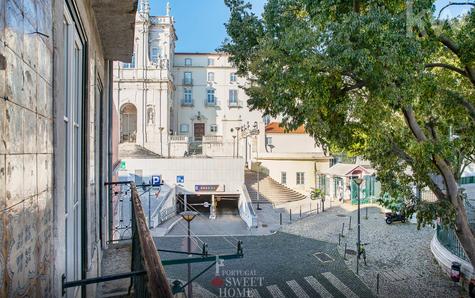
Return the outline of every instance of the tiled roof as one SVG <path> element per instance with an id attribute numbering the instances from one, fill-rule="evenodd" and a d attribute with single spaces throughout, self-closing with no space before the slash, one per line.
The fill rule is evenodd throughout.
<path id="1" fill-rule="evenodd" d="M 303 125 L 296 129 L 297 130 L 288 131 L 284 131 L 286 130 L 282 127 L 281 127 L 279 122 L 272 122 L 268 124 L 265 129 L 266 131 L 266 133 L 280 133 L 299 134 L 306 134 L 305 129 Z"/>

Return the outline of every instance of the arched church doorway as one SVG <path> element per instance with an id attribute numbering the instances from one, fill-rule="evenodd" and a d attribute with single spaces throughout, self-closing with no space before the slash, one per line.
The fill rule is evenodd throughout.
<path id="1" fill-rule="evenodd" d="M 128 103 L 123 105 L 120 111 L 120 143 L 132 142 L 136 142 L 137 126 L 137 109 L 132 103 Z"/>

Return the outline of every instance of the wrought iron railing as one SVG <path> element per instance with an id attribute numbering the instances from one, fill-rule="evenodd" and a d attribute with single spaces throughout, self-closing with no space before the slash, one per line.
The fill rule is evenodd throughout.
<path id="1" fill-rule="evenodd" d="M 440 225 L 437 225 L 437 230 L 436 232 L 437 238 L 440 244 L 453 254 L 458 257 L 469 262 L 470 262 L 464 251 L 463 247 L 461 245 L 457 236 L 453 230 L 449 228 L 444 227 Z"/>
<path id="2" fill-rule="evenodd" d="M 64 296 L 66 289 L 71 288 L 121 279 L 130 278 L 131 282 L 129 289 L 129 296 L 133 290 L 134 297 L 172 297 L 171 289 L 166 277 L 164 268 L 151 234 L 148 225 L 137 188 L 134 182 L 124 181 L 122 182 L 107 182 L 105 186 L 112 186 L 114 198 L 110 206 L 112 214 L 119 215 L 110 221 L 109 233 L 113 242 L 121 240 L 132 240 L 132 252 L 131 271 L 123 273 L 72 281 L 68 281 L 65 275 L 62 276 L 62 291 Z"/>

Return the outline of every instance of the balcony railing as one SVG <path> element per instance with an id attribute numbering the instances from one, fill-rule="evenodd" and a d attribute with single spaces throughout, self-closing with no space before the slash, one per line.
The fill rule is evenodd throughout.
<path id="1" fill-rule="evenodd" d="M 232 108 L 238 108 L 243 107 L 243 102 L 241 101 L 229 101 L 229 107 Z"/>
<path id="2" fill-rule="evenodd" d="M 184 106 L 192 107 L 194 106 L 194 102 L 193 99 L 189 100 L 190 99 L 184 99 L 181 101 L 181 105 Z"/>
<path id="3" fill-rule="evenodd" d="M 223 143 L 223 136 L 213 135 L 207 135 L 209 136 L 204 136 L 202 142 L 205 143 Z"/>
<path id="4" fill-rule="evenodd" d="M 183 85 L 192 86 L 193 84 L 193 79 L 191 78 L 184 78 L 183 81 Z"/>
<path id="5" fill-rule="evenodd" d="M 113 195 L 112 199 L 109 203 L 109 216 L 110 220 L 109 225 L 109 242 L 128 241 L 132 240 L 131 267 L 131 271 L 116 274 L 73 281 L 67 281 L 64 274 L 62 278 L 62 286 L 63 296 L 66 292 L 66 289 L 76 287 L 123 279 L 130 279 L 131 283 L 129 287 L 129 297 L 133 288 L 133 297 L 163 297 L 172 298 L 171 289 L 167 279 L 163 265 L 148 227 L 149 223 L 146 219 L 139 193 L 134 182 L 126 181 L 122 182 L 109 182 L 104 185 L 111 187 Z M 149 185 L 141 185 L 146 189 Z M 144 190 L 143 194 L 148 192 Z"/>
<path id="6" fill-rule="evenodd" d="M 161 260 L 147 224 L 144 212 L 139 195 L 135 186 L 135 183 L 131 182 L 132 212 L 132 271 L 134 272 L 146 270 L 146 275 L 135 275 L 133 278 L 134 291 L 135 297 L 172 297 L 172 295 Z"/>

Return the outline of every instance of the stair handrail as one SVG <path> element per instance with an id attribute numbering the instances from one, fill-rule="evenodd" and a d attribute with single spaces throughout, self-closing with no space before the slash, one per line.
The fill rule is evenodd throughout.
<path id="1" fill-rule="evenodd" d="M 154 224 L 155 227 L 166 220 L 168 215 L 167 211 L 166 214 L 162 214 L 162 209 L 165 204 L 171 197 L 175 198 L 175 195 L 171 196 L 171 194 L 175 194 L 176 192 L 176 185 L 171 185 L 170 189 L 163 199 L 155 209 L 152 214 L 152 218 L 156 218 L 158 219 L 155 225 Z"/>

